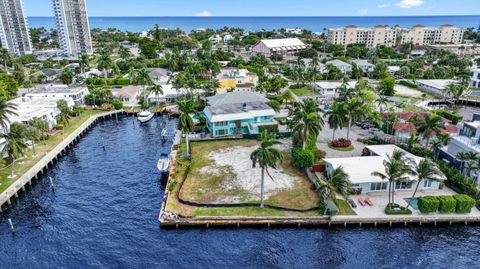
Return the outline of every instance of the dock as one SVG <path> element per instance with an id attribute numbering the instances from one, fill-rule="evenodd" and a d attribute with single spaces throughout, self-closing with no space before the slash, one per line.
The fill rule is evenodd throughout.
<path id="1" fill-rule="evenodd" d="M 118 118 L 118 116 L 124 115 L 126 112 L 122 110 L 116 110 L 96 115 L 91 117 L 81 125 L 71 134 L 65 138 L 54 149 L 49 152 L 25 173 L 21 176 L 10 186 L 6 190 L 0 194 L 0 212 L 2 211 L 5 204 L 10 206 L 14 198 L 19 198 L 19 192 L 26 192 L 26 186 L 32 186 L 32 180 L 38 180 L 40 175 L 45 173 L 49 167 L 50 167 L 69 149 L 74 145 L 92 128 L 100 121 L 108 119 Z"/>

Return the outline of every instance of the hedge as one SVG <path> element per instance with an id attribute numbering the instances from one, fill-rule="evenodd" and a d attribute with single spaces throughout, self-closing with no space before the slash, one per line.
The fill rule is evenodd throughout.
<path id="1" fill-rule="evenodd" d="M 439 208 L 439 212 L 444 213 L 455 213 L 456 211 L 456 207 L 457 203 L 456 199 L 452 196 L 438 196 L 437 199 L 438 199 L 440 203 Z"/>
<path id="2" fill-rule="evenodd" d="M 397 83 L 399 84 L 410 88 L 416 89 L 417 87 L 417 85 L 411 81 L 405 80 L 401 80 Z"/>
<path id="3" fill-rule="evenodd" d="M 301 148 L 296 147 L 292 149 L 292 153 L 293 165 L 298 169 L 302 169 L 307 168 L 312 166 L 314 162 L 314 155 L 312 151 L 308 150 L 304 150 Z"/>
<path id="4" fill-rule="evenodd" d="M 419 197 L 418 202 L 418 207 L 421 213 L 425 213 L 424 214 L 437 212 L 439 208 L 440 202 L 435 196 L 425 196 L 423 197 Z"/>
<path id="5" fill-rule="evenodd" d="M 463 116 L 457 113 L 448 111 L 446 110 L 435 110 L 434 113 L 446 119 L 450 120 L 453 124 L 457 124 L 463 120 Z"/>
<path id="6" fill-rule="evenodd" d="M 392 209 L 391 210 L 388 204 L 386 208 L 385 209 L 385 214 L 390 215 L 411 215 L 412 213 L 412 211 L 408 209 L 397 204 L 393 204 L 391 205 Z"/>
<path id="7" fill-rule="evenodd" d="M 467 195 L 461 194 L 457 195 L 455 195 L 453 196 L 457 203 L 456 204 L 456 213 L 470 213 L 472 208 L 475 206 L 476 202 L 474 199 Z"/>

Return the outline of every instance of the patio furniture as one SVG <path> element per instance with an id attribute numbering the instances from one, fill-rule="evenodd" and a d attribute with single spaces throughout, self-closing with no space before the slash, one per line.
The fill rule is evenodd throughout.
<path id="1" fill-rule="evenodd" d="M 362 206 L 365 206 L 366 204 L 363 198 L 359 198 L 358 201 Z"/>
<path id="2" fill-rule="evenodd" d="M 367 197 L 365 200 L 366 204 L 370 205 L 368 206 L 373 206 L 373 203 L 370 198 Z"/>

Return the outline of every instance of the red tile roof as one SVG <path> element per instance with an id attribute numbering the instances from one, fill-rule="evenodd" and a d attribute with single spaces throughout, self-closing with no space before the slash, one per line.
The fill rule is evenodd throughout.
<path id="1" fill-rule="evenodd" d="M 397 123 L 399 124 L 395 124 L 394 127 L 393 127 L 396 132 L 405 133 L 412 133 L 416 132 L 416 128 L 414 124 L 412 123 Z"/>

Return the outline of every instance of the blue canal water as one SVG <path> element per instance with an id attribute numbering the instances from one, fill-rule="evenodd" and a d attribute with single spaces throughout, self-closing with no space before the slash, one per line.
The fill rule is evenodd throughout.
<path id="1" fill-rule="evenodd" d="M 125 118 L 118 121 L 108 121 L 100 123 L 93 129 L 71 150 L 11 209 L 0 215 L 0 268 L 478 268 L 480 228 L 471 226 L 390 228 L 286 229 L 197 229 L 164 230 L 160 228 L 157 218 L 162 200 L 163 188 L 155 166 L 160 153 L 169 149 L 170 143 L 162 145 L 159 133 L 165 120 L 158 118 L 141 127 L 130 119 Z M 8 217 L 13 220 L 18 234 L 12 237 L 7 222 Z M 47 179 L 48 175 L 54 179 L 57 189 L 53 192 Z M 175 122 L 171 121 L 167 123 L 169 130 L 173 130 Z"/>
<path id="2" fill-rule="evenodd" d="M 156 24 L 163 28 L 167 28 L 172 29 L 179 28 L 187 32 L 199 28 L 204 28 L 219 29 L 225 27 L 239 27 L 251 31 L 258 31 L 264 29 L 270 30 L 284 28 L 293 28 L 297 27 L 310 30 L 316 32 L 322 32 L 329 28 L 347 26 L 345 25 L 354 24 L 363 27 L 369 27 L 380 24 L 387 24 L 392 26 L 398 24 L 404 27 L 410 27 L 417 24 L 423 24 L 427 26 L 438 26 L 448 23 L 460 27 L 478 27 L 480 24 L 480 15 L 473 16 L 400 16 L 378 17 L 363 16 L 361 17 L 90 17 L 90 24 L 91 28 L 98 28 L 102 29 L 115 28 L 125 31 L 140 32 L 150 29 Z M 54 28 L 54 21 L 53 17 L 29 17 L 28 22 L 31 27 L 46 27 L 47 29 Z"/>

